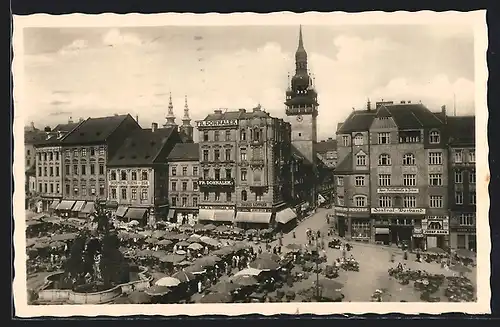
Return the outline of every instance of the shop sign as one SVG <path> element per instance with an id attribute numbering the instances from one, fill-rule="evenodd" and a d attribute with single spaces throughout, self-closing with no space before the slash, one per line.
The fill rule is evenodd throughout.
<path id="1" fill-rule="evenodd" d="M 443 218 L 439 219 L 433 218 L 435 219 L 422 219 L 422 229 L 424 234 L 427 235 L 448 235 L 449 233 L 449 222 L 448 218 Z"/>
<path id="2" fill-rule="evenodd" d="M 386 187 L 382 187 L 384 188 L 379 188 L 377 189 L 377 193 L 382 194 L 401 194 L 399 193 L 408 194 L 417 194 L 419 193 L 419 189 L 418 188 L 398 187 L 392 187 L 390 188 Z"/>
<path id="3" fill-rule="evenodd" d="M 234 210 L 234 206 L 223 206 L 205 205 L 201 205 L 200 204 L 199 209 L 214 210 Z"/>
<path id="4" fill-rule="evenodd" d="M 198 121 L 197 124 L 198 127 L 221 127 L 238 126 L 238 120 L 234 119 L 226 119 L 224 120 L 208 120 Z"/>
<path id="5" fill-rule="evenodd" d="M 271 204 L 266 202 L 246 202 L 244 203 L 240 203 L 239 206 L 244 207 L 267 207 L 271 206 Z"/>
<path id="6" fill-rule="evenodd" d="M 227 186 L 233 186 L 234 184 L 234 180 L 199 180 L 198 183 L 200 187 L 208 187 Z"/>
<path id="7" fill-rule="evenodd" d="M 149 181 L 145 180 L 144 181 L 140 180 L 141 181 L 134 180 L 130 180 L 132 181 L 109 181 L 109 185 L 112 186 L 149 186 Z"/>
<path id="8" fill-rule="evenodd" d="M 426 210 L 425 208 L 372 208 L 371 211 L 372 214 L 425 214 Z"/>
<path id="9" fill-rule="evenodd" d="M 255 209 L 257 208 L 238 208 L 238 211 L 241 212 L 272 212 L 272 209 L 261 208 Z"/>
<path id="10" fill-rule="evenodd" d="M 474 227 L 457 227 L 452 229 L 454 230 L 452 231 L 459 233 L 471 233 L 475 234 L 476 232 L 476 228 Z"/>
<path id="11" fill-rule="evenodd" d="M 367 212 L 369 211 L 368 208 L 358 207 L 349 207 L 351 208 L 345 207 L 336 207 L 334 208 L 336 213 L 339 212 Z"/>
<path id="12" fill-rule="evenodd" d="M 414 227 L 413 230 L 412 236 L 415 238 L 420 238 L 424 237 L 423 231 L 422 228 L 420 228 Z"/>

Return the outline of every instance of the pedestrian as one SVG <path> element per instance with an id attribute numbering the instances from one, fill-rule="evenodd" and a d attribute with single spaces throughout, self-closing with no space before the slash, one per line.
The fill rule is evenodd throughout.
<path id="1" fill-rule="evenodd" d="M 293 231 L 292 234 L 293 239 L 297 238 L 296 237 L 295 231 Z"/>

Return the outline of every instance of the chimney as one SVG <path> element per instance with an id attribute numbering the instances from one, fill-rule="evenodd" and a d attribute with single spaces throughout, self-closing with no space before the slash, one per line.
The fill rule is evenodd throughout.
<path id="1" fill-rule="evenodd" d="M 411 104 L 411 100 L 408 100 L 407 103 L 410 104 Z"/>
<path id="2" fill-rule="evenodd" d="M 253 108 L 253 112 L 261 111 L 261 105 L 259 104 L 258 103 L 257 107 Z"/>
<path id="3" fill-rule="evenodd" d="M 139 119 L 137 114 L 136 117 L 136 122 L 139 123 Z"/>
<path id="4" fill-rule="evenodd" d="M 407 102 L 403 100 L 399 102 L 401 103 L 399 104 L 405 104 Z"/>
<path id="5" fill-rule="evenodd" d="M 32 130 L 35 130 L 35 124 L 36 123 L 32 122 L 30 124 Z"/>
<path id="6" fill-rule="evenodd" d="M 68 124 L 72 124 L 73 122 L 71 115 L 68 120 Z"/>
<path id="7" fill-rule="evenodd" d="M 370 111 L 371 109 L 371 103 L 369 99 L 368 98 L 367 105 L 367 111 Z"/>
<path id="8" fill-rule="evenodd" d="M 214 112 L 216 114 L 222 114 L 222 110 L 220 109 L 215 109 Z"/>
<path id="9" fill-rule="evenodd" d="M 444 116 L 446 116 L 446 105 L 442 105 L 441 107 L 441 111 Z"/>
<path id="10" fill-rule="evenodd" d="M 158 129 L 158 124 L 154 122 L 153 122 L 151 126 L 151 129 L 153 133 Z"/>

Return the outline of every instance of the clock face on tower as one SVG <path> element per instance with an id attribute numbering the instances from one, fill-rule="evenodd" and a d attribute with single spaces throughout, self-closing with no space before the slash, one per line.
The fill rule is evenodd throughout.
<path id="1" fill-rule="evenodd" d="M 298 122 L 302 122 L 303 118 L 301 115 L 298 115 L 296 118 L 296 119 Z"/>

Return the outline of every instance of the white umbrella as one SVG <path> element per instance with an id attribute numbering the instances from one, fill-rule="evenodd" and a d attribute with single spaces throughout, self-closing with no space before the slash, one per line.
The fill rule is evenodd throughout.
<path id="1" fill-rule="evenodd" d="M 140 224 L 137 220 L 133 220 L 128 223 L 128 224 L 132 226 L 136 226 Z"/>
<path id="2" fill-rule="evenodd" d="M 179 279 L 171 277 L 164 277 L 156 281 L 155 285 L 158 286 L 173 287 L 177 286 L 181 283 Z"/>
<path id="3" fill-rule="evenodd" d="M 188 248 L 188 249 L 195 250 L 199 250 L 203 249 L 203 246 L 198 243 L 193 243 L 189 245 Z"/>
<path id="4" fill-rule="evenodd" d="M 236 273 L 234 276 L 258 276 L 262 271 L 262 270 L 254 268 L 246 268 Z"/>

